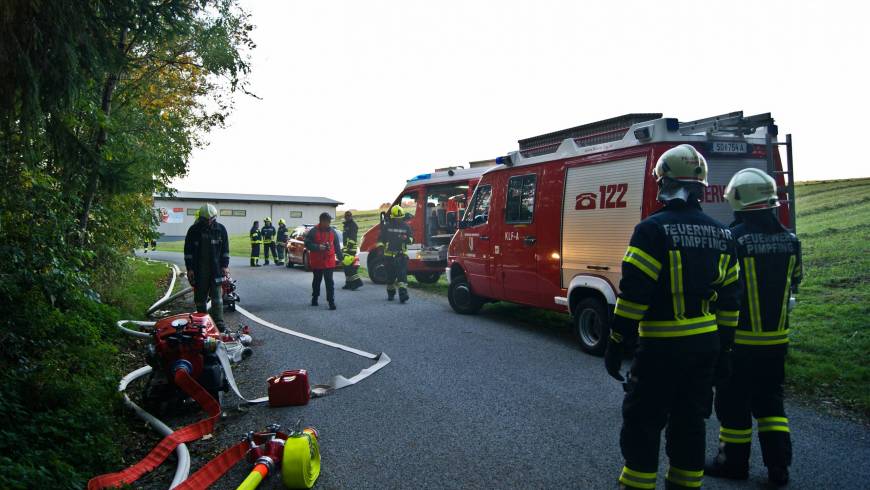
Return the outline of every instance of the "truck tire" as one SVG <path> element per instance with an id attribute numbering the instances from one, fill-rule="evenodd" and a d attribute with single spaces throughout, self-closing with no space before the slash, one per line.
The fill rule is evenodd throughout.
<path id="1" fill-rule="evenodd" d="M 369 256 L 367 262 L 367 269 L 370 280 L 375 284 L 386 284 L 387 279 L 386 277 L 387 273 L 385 264 L 383 262 L 383 257 L 379 254 L 372 252 Z"/>
<path id="2" fill-rule="evenodd" d="M 573 316 L 574 328 L 582 350 L 590 354 L 599 356 L 604 354 L 610 329 L 610 321 L 606 307 L 600 299 L 593 297 L 587 297 L 578 302 L 574 309 Z"/>
<path id="3" fill-rule="evenodd" d="M 441 274 L 437 272 L 419 272 L 414 274 L 414 276 L 418 282 L 425 284 L 432 284 L 437 283 L 441 276 Z"/>
<path id="4" fill-rule="evenodd" d="M 466 276 L 462 275 L 451 279 L 450 285 L 448 291 L 448 298 L 450 305 L 454 311 L 460 314 L 470 315 L 478 313 L 484 304 L 484 300 L 472 292 Z"/>

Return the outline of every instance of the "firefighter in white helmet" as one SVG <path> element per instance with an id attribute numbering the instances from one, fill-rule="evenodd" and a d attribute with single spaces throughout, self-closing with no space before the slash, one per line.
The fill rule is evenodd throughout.
<path id="1" fill-rule="evenodd" d="M 387 276 L 387 299 L 393 302 L 398 288 L 400 302 L 405 303 L 409 298 L 407 290 L 407 245 L 413 243 L 413 233 L 405 220 L 406 216 L 404 211 L 400 205 L 396 204 L 389 209 L 388 216 L 381 228 L 377 246 L 383 253 Z"/>
<path id="2" fill-rule="evenodd" d="M 784 366 L 788 342 L 788 312 L 790 299 L 802 278 L 800 243 L 795 235 L 787 230 L 777 218 L 776 211 L 779 206 L 775 181 L 763 171 L 751 168 L 740 171 L 731 179 L 724 195 L 734 210 L 736 219 L 730 228 L 737 243 L 737 252 L 742 266 L 744 282 L 742 306 L 736 331 L 733 361 L 733 373 L 729 380 L 717 386 L 715 406 L 720 425 L 720 447 L 718 456 L 707 468 L 708 475 L 743 480 L 747 479 L 752 435 L 752 417 L 756 419 L 764 464 L 768 469 L 769 483 L 775 486 L 787 484 L 789 476 L 788 470 L 792 457 L 789 423 L 784 410 L 783 398 Z"/>
<path id="3" fill-rule="evenodd" d="M 217 209 L 212 204 L 203 204 L 199 210 L 197 219 L 187 232 L 184 243 L 184 258 L 188 280 L 194 288 L 194 301 L 198 312 L 207 312 L 206 305 L 210 297 L 213 306 L 209 312 L 220 330 L 224 330 L 222 291 L 222 282 L 228 274 L 229 258 L 228 239 L 227 232 L 224 226 L 216 221 L 217 215 Z"/>
<path id="4" fill-rule="evenodd" d="M 691 145 L 681 145 L 662 153 L 653 170 L 659 187 L 658 198 L 665 206 L 637 225 L 623 260 L 619 294 L 605 357 L 607 372 L 620 381 L 625 381 L 620 371 L 624 345 L 637 340 L 638 347 L 624 387 L 623 416 L 620 443 L 625 462 L 619 481 L 622 488 L 655 488 L 658 470 L 660 434 L 665 426 L 669 466 L 666 476 L 666 488 L 697 488 L 702 484 L 705 454 L 705 420 L 712 412 L 712 387 L 716 374 L 727 375 L 727 352 L 731 347 L 739 302 L 739 272 L 734 241 L 726 227 L 702 212 L 699 201 L 707 182 L 707 165 L 703 156 Z"/>

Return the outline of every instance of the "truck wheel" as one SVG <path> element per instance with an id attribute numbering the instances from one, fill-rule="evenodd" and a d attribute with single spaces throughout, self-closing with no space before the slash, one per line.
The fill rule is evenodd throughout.
<path id="1" fill-rule="evenodd" d="M 580 342 L 581 349 L 590 354 L 599 356 L 603 354 L 606 346 L 610 328 L 609 316 L 603 303 L 598 299 L 591 296 L 580 301 L 576 306 L 573 313 L 573 320 L 576 334 Z"/>
<path id="2" fill-rule="evenodd" d="M 466 276 L 462 275 L 452 279 L 448 291 L 448 299 L 450 304 L 454 311 L 460 314 L 477 314 L 484 304 L 484 300 L 472 292 Z"/>
<path id="3" fill-rule="evenodd" d="M 303 253 L 302 264 L 303 267 L 306 272 L 310 272 L 311 271 L 309 261 L 309 255 L 307 251 Z"/>
<path id="4" fill-rule="evenodd" d="M 387 280 L 387 272 L 382 255 L 370 254 L 367 263 L 367 270 L 371 281 L 375 284 L 386 284 Z"/>
<path id="5" fill-rule="evenodd" d="M 437 283 L 441 276 L 441 274 L 437 272 L 423 272 L 419 273 L 414 273 L 414 276 L 418 282 L 425 284 L 432 284 Z"/>

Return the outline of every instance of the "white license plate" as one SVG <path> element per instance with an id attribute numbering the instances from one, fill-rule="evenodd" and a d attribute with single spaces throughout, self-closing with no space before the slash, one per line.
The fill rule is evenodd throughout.
<path id="1" fill-rule="evenodd" d="M 712 153 L 738 154 L 743 154 L 747 153 L 747 143 L 741 142 L 714 142 L 712 145 Z"/>

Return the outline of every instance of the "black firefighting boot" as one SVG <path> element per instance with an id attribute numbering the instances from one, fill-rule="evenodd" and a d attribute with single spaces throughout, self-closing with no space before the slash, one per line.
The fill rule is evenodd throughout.
<path id="1" fill-rule="evenodd" d="M 336 310 L 336 305 L 334 301 L 329 301 L 329 310 Z"/>
<path id="2" fill-rule="evenodd" d="M 251 267 L 255 267 L 255 261 L 252 257 L 250 260 L 250 265 Z"/>
<path id="3" fill-rule="evenodd" d="M 395 297 L 396 291 L 395 289 L 388 289 L 387 292 L 387 297 L 388 301 L 393 301 Z"/>
<path id="4" fill-rule="evenodd" d="M 318 306 L 318 298 L 317 296 L 313 296 L 310 304 L 312 306 Z"/>
<path id="5" fill-rule="evenodd" d="M 347 283 L 345 283 L 343 287 L 340 289 L 346 290 L 351 289 L 350 285 Z"/>
<path id="6" fill-rule="evenodd" d="M 749 476 L 749 456 L 751 445 L 747 443 L 736 444 L 721 442 L 718 455 L 714 460 L 705 465 L 705 475 L 718 478 L 723 478 L 735 480 L 747 480 Z"/>
<path id="7" fill-rule="evenodd" d="M 787 467 L 768 467 L 768 482 L 771 486 L 776 487 L 781 487 L 787 485 L 789 480 L 789 471 Z"/>
<path id="8" fill-rule="evenodd" d="M 404 303 L 408 301 L 409 299 L 408 293 L 406 288 L 399 288 L 399 297 L 400 303 Z"/>

